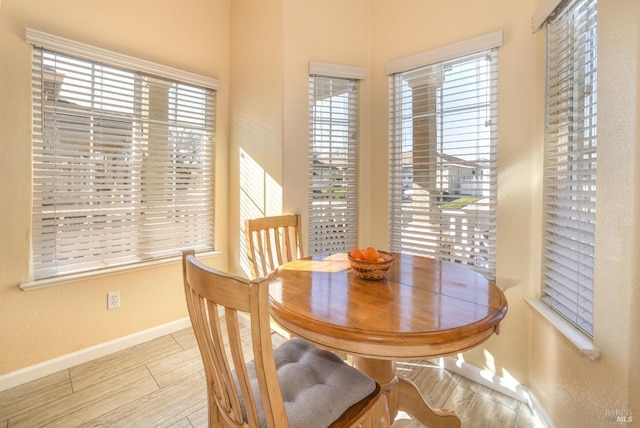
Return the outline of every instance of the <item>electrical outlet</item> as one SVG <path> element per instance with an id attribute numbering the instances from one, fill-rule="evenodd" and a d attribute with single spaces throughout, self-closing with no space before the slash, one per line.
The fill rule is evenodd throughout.
<path id="1" fill-rule="evenodd" d="M 107 297 L 107 309 L 114 309 L 120 307 L 120 292 L 118 291 L 114 291 L 112 292 L 108 292 Z"/>

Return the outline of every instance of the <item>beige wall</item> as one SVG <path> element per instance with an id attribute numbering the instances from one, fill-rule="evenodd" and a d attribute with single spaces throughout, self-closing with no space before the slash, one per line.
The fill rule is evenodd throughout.
<path id="1" fill-rule="evenodd" d="M 542 0 L 433 1 L 417 0 L 293 0 L 193 1 L 180 4 L 180 11 L 147 12 L 144 7 L 158 2 L 118 0 L 119 8 L 99 2 L 56 1 L 56 9 L 42 10 L 43 1 L 3 0 L 0 9 L 1 72 L 0 117 L 2 200 L 12 202 L 2 213 L 0 296 L 0 374 L 65 353 L 184 316 L 177 265 L 32 292 L 20 292 L 15 285 L 27 277 L 30 189 L 28 46 L 23 42 L 25 25 L 221 79 L 223 87 L 219 101 L 217 225 L 229 224 L 218 232 L 218 247 L 229 252 L 229 269 L 241 273 L 241 236 L 235 233 L 241 224 L 244 196 L 241 187 L 241 150 L 259 167 L 264 191 L 250 202 L 266 213 L 307 211 L 307 113 L 308 61 L 315 61 L 365 67 L 367 76 L 361 87 L 360 244 L 387 247 L 388 80 L 383 67 L 389 61 L 502 29 L 505 41 L 499 53 L 499 138 L 497 283 L 505 290 L 510 306 L 500 334 L 463 357 L 467 362 L 532 388 L 558 426 L 600 426 L 608 409 L 628 409 L 639 413 L 638 314 L 631 309 L 640 305 L 638 258 L 640 254 L 640 187 L 639 110 L 640 3 L 636 0 L 599 0 L 599 159 L 595 343 L 603 351 L 599 362 L 590 362 L 550 325 L 523 303 L 523 297 L 539 295 L 541 239 L 541 177 L 544 106 L 544 32 L 531 33 L 530 18 Z M 116 285 L 122 291 L 123 309 L 107 312 L 104 308 L 105 294 Z M 114 24 L 133 14 L 132 23 L 146 25 L 142 32 Z M 182 18 L 175 32 L 168 33 L 163 18 Z M 146 298 L 155 291 L 161 295 L 161 304 L 150 307 Z M 203 25 L 188 25 L 187 20 L 199 20 Z"/>
<path id="2" fill-rule="evenodd" d="M 284 17 L 284 165 L 283 169 L 284 211 L 307 213 L 308 198 L 306 191 L 308 184 L 306 156 L 308 152 L 308 61 L 315 61 L 365 67 L 368 76 L 361 84 L 362 103 L 360 148 L 359 217 L 360 244 L 386 248 L 387 244 L 388 81 L 383 69 L 389 61 L 499 30 L 504 30 L 504 45 L 500 52 L 500 112 L 499 241 L 501 245 L 498 251 L 500 284 L 506 289 L 510 304 L 510 313 L 500 336 L 492 339 L 486 347 L 467 356 L 478 367 L 493 369 L 503 376 L 505 370 L 522 383 L 528 383 L 528 336 L 521 332 L 528 330 L 528 313 L 522 299 L 537 280 L 539 238 L 539 201 L 533 196 L 540 190 L 539 183 L 529 178 L 534 176 L 539 147 L 535 127 L 536 36 L 531 35 L 530 18 L 536 6 L 531 0 L 527 8 L 508 0 L 481 2 L 460 1 L 458 5 L 448 2 L 400 1 L 379 1 L 327 2 L 340 8 L 340 14 L 325 12 L 333 9 L 323 2 L 321 7 L 310 1 L 285 2 Z M 452 9 L 462 13 L 451 14 Z"/>
<path id="3" fill-rule="evenodd" d="M 8 373 L 33 364 L 185 317 L 186 313 L 179 263 L 26 292 L 20 290 L 18 284 L 29 279 L 31 187 L 30 98 L 30 47 L 25 41 L 25 26 L 136 57 L 219 79 L 222 85 L 218 100 L 217 161 L 216 218 L 216 246 L 224 251 L 224 255 L 208 261 L 226 269 L 227 231 L 227 156 L 229 84 L 229 0 L 186 0 L 181 2 L 149 0 L 74 1 L 2 0 L 0 8 L 0 198 L 2 206 L 0 219 L 0 374 Z M 116 310 L 106 311 L 106 294 L 113 290 L 121 290 L 121 307 Z"/>
<path id="4" fill-rule="evenodd" d="M 487 344 L 464 356 L 465 360 L 478 367 L 492 371 L 502 376 L 511 376 L 523 384 L 528 384 L 528 337 L 523 333 L 528 327 L 526 308 L 522 300 L 536 280 L 538 254 L 536 237 L 539 232 L 539 206 L 535 194 L 540 190 L 536 175 L 536 163 L 539 140 L 535 129 L 536 37 L 531 34 L 530 18 L 536 6 L 534 1 L 493 0 L 480 2 L 465 1 L 429 2 L 405 0 L 399 2 L 373 1 L 372 48 L 373 103 L 371 141 L 372 171 L 380 172 L 371 176 L 370 185 L 375 189 L 387 189 L 388 101 L 388 81 L 383 69 L 387 62 L 496 31 L 503 30 L 504 42 L 499 51 L 499 96 L 498 189 L 497 283 L 505 290 L 509 303 L 509 313 L 501 328 L 501 334 L 490 339 Z M 376 208 L 386 206 L 386 192 L 373 192 L 367 209 L 372 215 L 369 231 L 370 238 L 376 245 L 385 246 L 388 238 L 385 229 L 375 226 L 388 223 L 387 210 Z"/>
<path id="5" fill-rule="evenodd" d="M 231 233 L 229 251 L 232 269 L 241 274 L 250 275 L 248 267 L 244 249 L 244 220 L 267 215 L 277 215 L 282 213 L 283 97 L 284 75 L 283 66 L 283 5 L 281 0 L 245 0 L 231 2 L 231 88 L 233 95 L 230 106 L 231 110 L 229 173 L 229 229 L 243 233 Z M 240 187 L 241 180 L 249 185 Z M 247 164 L 254 165 L 247 169 Z"/>
<path id="6" fill-rule="evenodd" d="M 608 411 L 632 411 L 636 423 L 640 413 L 638 356 L 640 333 L 637 307 L 640 303 L 638 261 L 640 246 L 639 201 L 640 197 L 639 162 L 640 148 L 638 91 L 640 71 L 639 53 L 640 43 L 640 3 L 636 0 L 598 0 L 598 156 L 595 288 L 594 343 L 601 351 L 600 361 L 592 362 L 581 355 L 547 323 L 536 315 L 532 316 L 530 329 L 531 345 L 530 383 L 533 390 L 541 399 L 557 426 L 604 426 Z"/>
<path id="7" fill-rule="evenodd" d="M 283 159 L 284 211 L 302 213 L 304 219 L 308 218 L 308 192 L 309 184 L 308 167 L 309 145 L 309 62 L 316 62 L 365 68 L 368 75 L 366 79 L 360 82 L 360 122 L 359 183 L 360 189 L 359 198 L 366 198 L 369 193 L 368 180 L 370 163 L 368 154 L 369 150 L 371 70 L 369 68 L 370 46 L 370 0 L 351 0 L 347 2 L 338 0 L 322 1 L 305 0 L 301 1 L 285 1 L 284 40 L 284 96 L 284 155 Z M 361 210 L 359 220 L 360 236 L 364 235 L 364 228 L 368 221 L 367 210 Z M 307 243 L 308 230 L 304 228 L 303 237 Z"/>
<path id="8" fill-rule="evenodd" d="M 466 0 L 442 1 L 406 0 L 396 1 L 368 0 L 345 2 L 336 0 L 326 2 L 277 0 L 270 4 L 275 5 L 281 25 L 276 38 L 244 34 L 244 42 L 261 43 L 275 54 L 273 63 L 262 65 L 274 76 L 279 75 L 275 109 L 282 109 L 282 133 L 272 155 L 283 157 L 280 166 L 265 163 L 280 173 L 283 192 L 282 210 L 286 212 L 307 212 L 307 146 L 308 142 L 307 97 L 308 61 L 316 61 L 366 67 L 367 77 L 362 83 L 362 103 L 360 153 L 360 244 L 387 247 L 388 80 L 383 67 L 389 61 L 502 29 L 505 40 L 499 54 L 499 138 L 497 282 L 506 292 L 510 307 L 500 335 L 490 339 L 485 345 L 462 356 L 467 362 L 533 389 L 558 426 L 599 426 L 607 409 L 631 409 L 631 391 L 638 386 L 637 364 L 632 357 L 637 354 L 637 316 L 631 317 L 631 302 L 639 303 L 637 287 L 638 269 L 631 261 L 638 252 L 637 201 L 637 126 L 638 72 L 637 1 L 600 0 L 600 87 L 614 90 L 609 96 L 600 93 L 600 142 L 606 152 L 602 157 L 598 200 L 612 200 L 598 212 L 598 246 L 596 326 L 596 344 L 603 350 L 601 361 L 591 362 L 524 303 L 522 298 L 539 295 L 542 211 L 542 139 L 544 115 L 544 32 L 531 32 L 531 17 L 542 1 L 493 0 L 480 2 Z M 619 98 L 625 99 L 625 111 L 621 115 Z M 258 91 L 272 96 L 272 88 Z M 248 143 L 233 139 L 235 145 Z M 328 13 L 334 7 L 341 13 Z"/>

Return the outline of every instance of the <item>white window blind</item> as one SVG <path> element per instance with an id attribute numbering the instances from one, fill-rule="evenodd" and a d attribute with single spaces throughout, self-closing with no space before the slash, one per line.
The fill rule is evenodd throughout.
<path id="1" fill-rule="evenodd" d="M 544 201 L 545 205 L 545 233 L 543 267 L 543 301 L 589 336 L 593 336 L 593 303 L 594 239 L 596 200 L 597 87 L 597 21 L 596 0 L 576 0 L 562 3 L 547 22 L 547 74 Z"/>
<path id="2" fill-rule="evenodd" d="M 34 280 L 122 265 L 177 255 L 185 247 L 212 251 L 214 243 L 214 156 L 215 90 L 53 50 L 34 44 L 32 67 L 33 115 L 33 187 L 32 256 Z"/>
<path id="3" fill-rule="evenodd" d="M 357 245 L 357 163 L 358 121 L 358 79 L 340 78 L 311 75 L 309 79 L 310 145 L 309 156 L 310 186 L 309 217 L 309 254 L 347 251 Z"/>
<path id="4" fill-rule="evenodd" d="M 392 251 L 421 255 L 466 265 L 490 278 L 495 278 L 495 267 L 497 156 L 498 125 L 497 120 L 497 83 L 498 49 L 493 48 L 390 75 L 391 96 L 390 151 L 390 247 Z"/>

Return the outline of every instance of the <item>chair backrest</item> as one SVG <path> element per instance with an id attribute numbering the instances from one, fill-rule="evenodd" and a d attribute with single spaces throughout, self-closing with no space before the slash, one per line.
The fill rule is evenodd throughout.
<path id="1" fill-rule="evenodd" d="M 284 263 L 304 257 L 301 235 L 301 215 L 293 215 L 273 216 L 247 220 L 245 226 L 247 251 L 252 278 L 266 277 L 276 268 Z"/>
<path id="2" fill-rule="evenodd" d="M 245 363 L 253 358 L 255 367 L 254 379 L 257 378 L 265 419 L 268 427 L 288 427 L 288 422 L 276 370 L 271 338 L 270 319 L 268 311 L 268 281 L 252 281 L 217 271 L 198 262 L 193 251 L 183 251 L 183 272 L 186 300 L 195 335 L 202 357 L 206 374 L 209 405 L 209 426 L 218 426 L 221 422 L 224 426 L 257 427 L 259 418 L 254 395 Z M 253 354 L 246 357 L 240 335 L 240 313 L 249 313 L 251 337 L 250 341 Z M 248 424 L 243 421 L 243 406 Z"/>

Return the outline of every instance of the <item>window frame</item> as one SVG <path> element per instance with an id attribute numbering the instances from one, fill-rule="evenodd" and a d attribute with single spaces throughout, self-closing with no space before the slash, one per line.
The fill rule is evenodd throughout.
<path id="1" fill-rule="evenodd" d="M 390 238 L 390 247 L 392 251 L 408 252 L 421 254 L 425 251 L 431 251 L 424 248 L 420 250 L 420 243 L 414 250 L 406 249 L 402 239 L 399 235 L 405 229 L 402 211 L 403 190 L 401 186 L 403 179 L 398 165 L 403 164 L 401 151 L 403 142 L 402 127 L 396 114 L 402 114 L 397 106 L 402 102 L 395 83 L 394 78 L 403 74 L 408 75 L 414 73 L 419 74 L 420 69 L 425 70 L 431 66 L 457 61 L 458 59 L 493 51 L 497 52 L 498 48 L 502 45 L 502 32 L 499 31 L 452 45 L 447 46 L 388 63 L 386 69 L 390 79 L 390 153 L 389 157 L 390 167 L 389 191 L 391 201 L 389 217 Z M 490 107 L 493 112 L 490 124 L 491 155 L 490 160 L 490 175 L 497 175 L 497 70 L 491 71 L 495 85 Z M 493 261 L 487 264 L 487 268 L 475 269 L 491 279 L 495 279 L 495 242 L 497 234 L 497 225 L 494 218 L 488 220 L 490 238 L 485 241 L 493 246 L 487 250 L 493 254 Z M 495 211 L 497 207 L 497 180 L 493 179 L 493 188 L 489 189 L 491 210 Z M 446 163 L 446 159 L 434 160 L 435 156 L 429 156 L 429 165 L 438 165 Z M 441 257 L 439 244 L 434 253 L 429 252 L 429 256 Z M 431 146 L 435 143 L 428 136 L 428 145 Z M 445 180 L 441 177 L 433 180 Z M 473 268 L 472 261 L 468 267 Z M 478 247 L 474 243 L 473 248 Z M 430 93 L 435 94 L 435 90 Z"/>
<path id="2" fill-rule="evenodd" d="M 546 95 L 543 212 L 544 221 L 543 234 L 541 300 L 547 307 L 566 320 L 570 327 L 589 340 L 593 339 L 596 193 L 597 149 L 597 0 L 567 0 L 558 4 L 546 21 Z M 550 38 L 558 33 L 558 38 Z"/>
<path id="3" fill-rule="evenodd" d="M 364 70 L 360 68 L 318 63 L 311 63 L 309 73 L 309 168 L 308 243 L 307 248 L 310 255 L 324 253 L 347 252 L 358 244 L 358 167 L 360 82 L 365 76 Z M 329 95 L 322 106 L 317 104 L 322 101 L 317 97 Z M 343 221 L 335 225 L 335 218 L 339 218 Z M 337 152 L 345 151 L 338 156 Z"/>
<path id="4" fill-rule="evenodd" d="M 217 80 L 102 49 L 39 31 L 26 28 L 26 41 L 34 48 L 34 55 L 38 54 L 42 59 L 41 65 L 34 65 L 34 79 L 38 79 L 37 73 L 41 73 L 39 84 L 34 83 L 34 113 L 34 149 L 40 144 L 45 144 L 47 131 L 43 129 L 45 122 L 55 114 L 61 124 L 66 116 L 80 117 L 85 115 L 84 125 L 79 128 L 82 136 L 82 129 L 95 129 L 97 134 L 107 130 L 100 138 L 106 138 L 106 144 L 109 145 L 109 134 L 117 135 L 113 143 L 125 147 L 129 142 L 116 141 L 118 139 L 133 140 L 133 128 L 128 131 L 114 122 L 132 122 L 131 115 L 110 113 L 106 110 L 102 111 L 100 107 L 83 107 L 79 104 L 67 103 L 65 113 L 47 113 L 45 106 L 56 105 L 58 100 L 45 100 L 52 88 L 46 88 L 47 84 L 44 75 L 48 73 L 45 67 L 45 57 L 58 56 L 62 58 L 76 58 L 78 63 L 95 64 L 96 67 L 105 67 L 111 70 L 123 70 L 123 73 L 133 76 L 147 76 L 160 82 L 173 82 L 174 89 L 166 89 L 165 107 L 168 123 L 175 123 L 177 127 L 185 123 L 184 116 L 170 118 L 190 108 L 198 109 L 198 106 L 180 107 L 191 101 L 185 101 L 185 97 L 200 96 L 197 91 L 201 91 L 203 97 L 213 97 L 207 102 L 210 107 L 207 114 L 212 118 L 205 123 L 208 130 L 203 134 L 194 134 L 196 139 L 206 138 L 200 144 L 208 144 L 206 159 L 201 157 L 203 164 L 199 167 L 207 175 L 202 177 L 207 183 L 207 200 L 211 202 L 209 210 L 212 216 L 214 212 L 215 139 L 215 95 L 221 84 Z M 34 271 L 34 256 L 32 253 L 30 266 L 30 280 L 20 285 L 25 290 L 44 287 L 89 277 L 173 262 L 179 259 L 179 247 L 170 251 L 151 257 L 140 256 L 135 260 L 122 263 L 115 263 L 100 267 L 93 266 L 87 269 L 36 275 Z M 214 253 L 214 223 L 212 219 L 210 228 L 211 232 L 210 243 L 201 249 L 207 253 Z M 171 128 L 169 128 L 166 142 L 171 144 Z M 182 149 L 178 148 L 167 151 L 179 155 Z M 193 92 L 188 96 L 181 92 L 189 89 Z M 98 140 L 91 137 L 92 144 L 100 144 Z M 188 154 L 192 158 L 203 154 Z M 193 189 L 191 185 L 187 185 L 190 192 Z M 177 189 L 177 195 L 184 191 Z M 34 180 L 38 176 L 34 172 Z M 176 128 L 175 132 L 182 133 Z M 35 201 L 34 208 L 38 208 Z M 134 83 L 135 87 L 140 83 Z M 125 160 L 130 156 L 124 156 Z M 197 120 L 192 118 L 186 120 Z M 86 115 L 82 111 L 87 111 Z"/>

